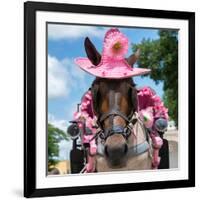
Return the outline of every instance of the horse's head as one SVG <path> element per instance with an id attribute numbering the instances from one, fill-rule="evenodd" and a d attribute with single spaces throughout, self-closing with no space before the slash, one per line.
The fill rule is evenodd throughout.
<path id="1" fill-rule="evenodd" d="M 110 162 L 111 165 L 120 165 L 125 157 L 127 153 L 128 147 L 127 140 L 128 142 L 130 131 L 126 129 L 129 122 L 130 117 L 137 108 L 137 92 L 133 84 L 132 79 L 123 79 L 119 80 L 105 79 L 96 79 L 93 84 L 92 88 L 93 102 L 94 106 L 94 110 L 98 119 L 98 123 L 103 131 L 102 135 L 102 139 L 104 143 L 104 154 Z"/>
<path id="2" fill-rule="evenodd" d="M 102 135 L 102 139 L 104 144 L 104 154 L 107 160 L 111 166 L 118 166 L 122 165 L 127 153 L 128 149 L 128 140 L 131 133 L 126 129 L 130 119 L 130 117 L 137 109 L 137 92 L 134 85 L 132 78 L 118 79 L 112 79 L 96 78 L 96 80 L 94 81 L 91 89 L 93 98 L 93 103 L 94 111 L 98 119 L 98 123 L 103 131 Z M 88 38 L 86 38 L 85 43 L 85 47 L 87 55 L 90 60 L 94 65 L 98 65 L 101 59 L 101 55 L 99 54 L 94 46 Z M 135 55 L 131 55 L 127 60 L 130 65 L 134 64 L 138 57 L 139 51 Z"/>

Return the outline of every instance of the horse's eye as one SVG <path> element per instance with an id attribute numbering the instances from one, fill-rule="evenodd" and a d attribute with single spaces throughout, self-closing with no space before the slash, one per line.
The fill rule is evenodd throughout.
<path id="1" fill-rule="evenodd" d="M 137 98 L 137 90 L 134 88 L 130 87 L 128 92 L 128 96 L 130 101 L 130 105 L 131 105 L 133 111 L 134 109 L 134 112 L 137 108 L 137 103 L 138 105 Z"/>
<path id="2" fill-rule="evenodd" d="M 99 109 L 98 109 L 100 97 L 99 86 L 98 84 L 94 84 L 91 89 L 92 96 L 93 100 L 93 104 L 94 110 L 97 114 L 99 111 Z"/>
<path id="3" fill-rule="evenodd" d="M 98 136 L 103 140 L 105 139 L 105 136 L 103 132 Z"/>

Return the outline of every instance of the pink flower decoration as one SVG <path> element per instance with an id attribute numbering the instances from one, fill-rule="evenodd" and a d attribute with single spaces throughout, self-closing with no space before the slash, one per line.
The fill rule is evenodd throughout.
<path id="1" fill-rule="evenodd" d="M 144 124 L 146 128 L 151 128 L 153 125 L 154 120 L 153 111 L 151 107 L 147 107 L 147 108 L 140 111 L 139 112 L 139 116 L 142 121 Z"/>
<path id="2" fill-rule="evenodd" d="M 124 59 L 124 57 L 128 50 L 128 38 L 120 32 L 119 31 L 118 29 L 110 29 L 112 30 L 108 31 L 104 40 L 104 44 L 103 55 L 105 58 L 108 58 L 116 60 L 120 60 Z"/>
<path id="3" fill-rule="evenodd" d="M 81 113 L 79 112 L 75 112 L 73 115 L 74 119 L 77 120 L 81 117 Z"/>
<path id="4" fill-rule="evenodd" d="M 162 106 L 158 105 L 155 105 L 154 108 L 155 112 L 161 111 L 162 110 Z"/>
<path id="5" fill-rule="evenodd" d="M 161 98 L 159 96 L 155 95 L 152 97 L 152 101 L 153 100 L 155 104 L 158 104 L 162 103 Z"/>
<path id="6" fill-rule="evenodd" d="M 143 94 L 148 96 L 151 95 L 151 90 L 150 92 L 149 88 L 144 88 L 143 90 Z"/>
<path id="7" fill-rule="evenodd" d="M 80 120 L 85 123 L 86 127 L 88 127 L 94 134 L 96 131 L 96 129 L 92 127 L 96 124 L 97 117 L 96 119 L 96 117 L 92 112 L 91 114 L 92 110 L 92 96 L 91 91 L 87 91 L 89 92 L 86 92 L 82 98 L 81 104 L 80 106 L 80 110 L 79 112 L 75 112 L 74 115 L 74 120 Z M 82 123 L 78 123 L 80 124 L 81 127 L 82 125 Z"/>
<path id="8" fill-rule="evenodd" d="M 163 102 L 160 97 L 156 95 L 155 91 L 149 87 L 144 87 L 140 89 L 139 90 L 138 94 L 139 106 L 139 110 L 147 110 L 149 108 L 153 108 L 153 118 L 160 118 L 160 117 L 168 120 L 168 109 L 165 107 Z"/>
<path id="9" fill-rule="evenodd" d="M 138 94 L 138 95 L 143 96 L 151 96 L 155 95 L 152 89 L 146 86 L 142 88 L 141 88 Z"/>
<path id="10" fill-rule="evenodd" d="M 164 118 L 168 120 L 168 109 L 164 107 L 164 106 L 163 102 L 162 104 L 154 106 L 155 118 L 163 117 Z"/>
<path id="11" fill-rule="evenodd" d="M 161 136 L 156 136 L 152 134 L 151 133 L 151 137 L 153 144 L 154 148 L 160 149 L 163 144 L 163 142 L 162 138 L 159 137 Z"/>
<path id="12" fill-rule="evenodd" d="M 86 121 L 86 126 L 91 129 L 92 129 L 92 127 L 94 124 L 94 120 L 92 118 L 88 117 Z"/>

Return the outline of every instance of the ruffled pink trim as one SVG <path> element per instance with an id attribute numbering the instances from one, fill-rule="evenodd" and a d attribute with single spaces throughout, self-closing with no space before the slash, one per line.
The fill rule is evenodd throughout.
<path id="1" fill-rule="evenodd" d="M 148 121 L 149 121 L 149 123 L 145 122 L 143 123 L 149 125 L 151 122 L 158 118 L 163 118 L 167 120 L 168 120 L 168 110 L 164 105 L 160 97 L 156 95 L 156 93 L 149 87 L 144 87 L 140 89 L 138 93 L 139 108 L 140 116 L 144 117 L 141 119 L 143 120 L 145 115 L 147 115 L 151 116 Z"/>

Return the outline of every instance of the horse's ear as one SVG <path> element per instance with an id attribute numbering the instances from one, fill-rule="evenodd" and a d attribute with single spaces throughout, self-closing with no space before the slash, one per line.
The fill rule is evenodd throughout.
<path id="1" fill-rule="evenodd" d="M 133 66 L 138 59 L 139 59 L 140 53 L 140 49 L 136 49 L 138 50 L 133 54 L 131 55 L 127 58 L 126 59 L 130 66 Z"/>
<path id="2" fill-rule="evenodd" d="M 101 55 L 100 54 L 95 47 L 88 37 L 86 37 L 85 40 L 84 44 L 85 48 L 85 49 L 87 56 L 92 63 L 93 64 L 96 66 L 100 63 L 101 59 Z"/>

